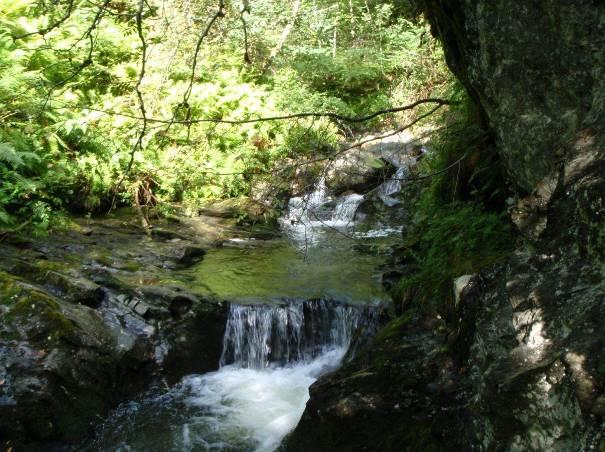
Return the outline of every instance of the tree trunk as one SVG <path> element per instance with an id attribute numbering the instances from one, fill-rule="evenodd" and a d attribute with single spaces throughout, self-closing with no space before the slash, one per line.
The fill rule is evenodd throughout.
<path id="1" fill-rule="evenodd" d="M 261 76 L 265 75 L 269 69 L 277 55 L 282 51 L 287 39 L 293 28 L 299 13 L 302 2 L 302 0 L 295 0 L 293 5 L 291 18 L 282 32 L 278 41 L 278 42 L 272 51 L 261 72 Z"/>

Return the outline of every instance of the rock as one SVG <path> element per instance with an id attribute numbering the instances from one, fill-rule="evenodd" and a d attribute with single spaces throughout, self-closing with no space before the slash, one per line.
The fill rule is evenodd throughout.
<path id="1" fill-rule="evenodd" d="M 52 271 L 45 274 L 46 279 L 46 283 L 58 288 L 60 294 L 63 298 L 75 303 L 80 303 L 92 307 L 98 307 L 104 298 L 104 293 L 101 287 L 97 284 L 87 279 L 80 275 L 67 275 Z"/>
<path id="2" fill-rule="evenodd" d="M 336 158 L 328 167 L 325 180 L 328 188 L 337 195 L 350 190 L 359 193 L 364 193 L 375 188 L 390 178 L 400 166 L 409 166 L 414 164 L 418 155 L 418 145 L 407 131 L 384 138 L 375 140 L 373 136 L 362 137 L 358 142 L 365 143 L 361 146 L 349 149 L 352 144 L 345 144 L 343 149 L 348 149 Z"/>
<path id="3" fill-rule="evenodd" d="M 511 182 L 527 193 L 532 193 L 541 180 L 551 174 L 557 174 L 562 160 L 572 159 L 579 163 L 603 145 L 602 132 L 605 114 L 602 100 L 605 95 L 605 84 L 601 83 L 605 67 L 605 36 L 601 31 L 605 8 L 588 0 L 582 0 L 571 3 L 553 3 L 546 7 L 536 4 L 522 4 L 512 14 L 509 2 L 484 0 L 472 3 L 458 0 L 446 7 L 438 0 L 421 0 L 418 4 L 426 13 L 434 32 L 443 42 L 448 65 L 461 81 L 482 110 L 485 121 L 491 127 L 497 138 L 499 153 L 506 166 Z"/>
<path id="4" fill-rule="evenodd" d="M 222 344 L 228 312 L 228 307 L 226 303 L 221 304 L 215 300 L 200 300 L 188 309 L 189 298 L 176 297 L 173 301 L 172 313 L 176 310 L 175 314 L 179 319 L 169 328 L 164 328 L 161 332 L 162 348 L 161 363 L 164 374 L 170 383 L 176 383 L 186 374 L 209 372 L 217 369 L 222 351 Z"/>
<path id="5" fill-rule="evenodd" d="M 477 275 L 464 275 L 454 279 L 453 285 L 455 305 L 458 306 L 462 295 L 464 291 L 468 288 L 471 283 L 476 276 Z"/>
<path id="6" fill-rule="evenodd" d="M 197 300 L 193 297 L 185 295 L 178 295 L 172 299 L 170 304 L 169 309 L 171 313 L 175 318 L 179 318 L 183 317 L 186 313 L 190 311 L 193 305 Z"/>
<path id="7" fill-rule="evenodd" d="M 178 259 L 178 263 L 185 265 L 191 265 L 198 262 L 202 260 L 203 256 L 206 254 L 206 250 L 204 248 L 193 246 L 186 246 L 182 251 L 182 255 Z"/>
<path id="8" fill-rule="evenodd" d="M 90 422 L 107 411 L 113 403 L 132 393 L 132 379 L 144 382 L 138 375 L 148 359 L 144 353 L 124 355 L 117 346 L 116 338 L 97 312 L 88 307 L 64 302 L 3 273 L 0 285 L 1 298 L 9 307 L 0 316 L 0 366 L 3 383 L 0 388 L 0 432 L 0 437 L 10 439 L 16 448 L 24 440 L 30 445 L 50 440 L 70 442 L 80 438 L 89 431 Z"/>
<path id="9" fill-rule="evenodd" d="M 332 374 L 320 378 L 310 389 L 311 396 L 299 425 L 286 440 L 286 449 L 291 451 L 376 450 L 463 450 L 463 438 L 456 433 L 462 430 L 467 413 L 462 402 L 455 401 L 461 394 L 460 388 L 449 381 L 451 374 L 440 377 L 440 368 L 448 365 L 443 353 L 439 352 L 439 338 L 422 326 L 422 320 L 408 311 L 407 315 L 394 320 L 385 326 L 373 342 L 361 349 L 353 360 Z M 447 410 L 441 410 L 447 400 Z"/>
<path id="10" fill-rule="evenodd" d="M 90 426 L 117 404 L 145 389 L 153 378 L 166 378 L 174 383 L 186 373 L 196 373 L 216 370 L 221 352 L 225 321 L 225 306 L 213 300 L 193 295 L 182 289 L 189 280 L 164 269 L 164 264 L 183 267 L 201 260 L 209 244 L 188 224 L 178 223 L 178 232 L 160 234 L 165 240 L 151 240 L 122 217 L 116 220 L 110 219 L 81 220 L 94 231 L 91 235 L 84 235 L 76 228 L 44 238 L 32 238 L 18 247 L 6 242 L 1 243 L 0 278 L 0 438 L 16 450 L 76 449 L 82 438 L 90 433 Z M 207 223 L 213 234 L 231 234 L 220 223 Z M 161 223 L 161 228 L 171 232 L 174 225 Z M 163 287 L 161 282 L 170 279 L 171 287 Z"/>
<path id="11" fill-rule="evenodd" d="M 208 203 L 199 210 L 199 214 L 212 217 L 227 218 L 242 220 L 246 219 L 252 222 L 263 222 L 266 209 L 264 205 L 244 196 L 239 198 L 232 198 Z"/>
<path id="12" fill-rule="evenodd" d="M 511 212 L 511 219 L 521 233 L 527 238 L 535 241 L 539 239 L 546 230 L 548 219 L 544 212 L 540 212 L 539 206 L 542 202 L 534 196 L 530 196 L 520 199 L 517 203 L 515 207 Z"/>
<path id="13" fill-rule="evenodd" d="M 151 309 L 149 305 L 142 301 L 135 298 L 135 302 L 132 304 L 130 306 L 133 311 L 142 317 L 146 317 L 149 313 Z"/>
<path id="14" fill-rule="evenodd" d="M 91 236 L 93 234 L 93 230 L 89 228 L 81 228 L 80 231 L 81 234 L 87 236 Z"/>
<path id="15" fill-rule="evenodd" d="M 364 193 L 376 187 L 386 180 L 395 173 L 396 169 L 393 165 L 386 161 L 375 157 L 371 154 L 357 150 L 348 152 L 345 156 L 334 161 L 330 167 L 326 179 L 326 185 L 331 191 L 337 195 L 341 194 L 347 191 L 351 191 L 359 193 Z"/>
<path id="16" fill-rule="evenodd" d="M 605 314 L 605 228 L 605 82 L 605 4 L 584 0 L 573 2 L 513 2 L 485 0 L 471 1 L 421 0 L 415 3 L 425 12 L 434 33 L 441 38 L 448 63 L 479 108 L 481 119 L 494 138 L 494 145 L 518 200 L 510 216 L 530 245 L 521 239 L 509 261 L 481 273 L 476 279 L 458 281 L 458 308 L 447 338 L 425 327 L 436 322 L 405 312 L 377 335 L 376 342 L 336 373 L 320 378 L 310 389 L 311 397 L 300 423 L 286 442 L 289 450 L 599 450 L 604 444 L 602 399 L 605 374 L 605 334 L 601 324 Z M 357 393 L 373 402 L 363 405 Z"/>
<path id="17" fill-rule="evenodd" d="M 177 232 L 172 230 L 159 227 L 156 227 L 151 230 L 152 237 L 157 238 L 163 240 L 175 240 L 173 239 L 187 240 L 187 238 L 181 234 Z"/>

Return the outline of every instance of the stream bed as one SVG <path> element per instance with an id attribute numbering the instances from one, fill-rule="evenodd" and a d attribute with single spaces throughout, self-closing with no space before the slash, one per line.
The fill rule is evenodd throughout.
<path id="1" fill-rule="evenodd" d="M 238 451 L 273 451 L 279 448 L 284 437 L 297 426 L 309 398 L 309 388 L 320 376 L 338 368 L 356 343 L 376 332 L 378 307 L 387 301 L 377 270 L 385 257 L 375 250 L 388 246 L 401 230 L 397 226 L 382 223 L 378 227 L 358 221 L 356 213 L 365 196 L 350 193 L 336 198 L 328 196 L 321 179 L 313 192 L 302 198 L 291 198 L 288 213 L 281 220 L 282 236 L 273 240 L 231 239 L 218 248 L 209 250 L 200 263 L 180 272 L 179 276 L 198 292 L 205 292 L 228 302 L 230 307 L 223 340 L 223 351 L 217 371 L 199 375 L 188 375 L 173 387 L 158 385 L 137 399 L 121 404 L 97 430 L 95 439 L 85 446 L 84 450 L 152 451 L 190 451 L 215 450 Z M 393 196 L 396 191 L 388 185 L 386 193 Z"/>

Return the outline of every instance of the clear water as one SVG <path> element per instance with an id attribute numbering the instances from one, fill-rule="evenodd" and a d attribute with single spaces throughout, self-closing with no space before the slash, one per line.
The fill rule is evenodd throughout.
<path id="1" fill-rule="evenodd" d="M 270 241 L 234 240 L 208 252 L 201 263 L 179 274 L 196 290 L 210 292 L 232 303 L 223 343 L 223 353 L 218 371 L 202 375 L 189 375 L 173 388 L 156 388 L 140 399 L 121 405 L 99 428 L 96 439 L 84 450 L 141 451 L 274 451 L 299 422 L 309 398 L 309 387 L 322 375 L 339 367 L 358 325 L 372 323 L 367 306 L 387 299 L 375 273 L 383 258 L 357 252 L 355 239 L 387 240 L 401 230 L 395 227 L 367 230 L 357 228 L 354 219 L 357 208 L 364 199 L 363 195 L 351 194 L 333 200 L 327 193 L 323 181 L 319 181 L 316 190 L 305 197 L 291 199 L 289 212 L 281 220 L 284 238 Z M 386 181 L 380 192 L 387 200 L 401 188 L 401 180 Z"/>
<path id="2" fill-rule="evenodd" d="M 379 281 L 377 266 L 382 262 L 380 258 L 355 251 L 355 241 L 344 237 L 334 231 L 327 231 L 325 241 L 318 245 L 303 251 L 286 239 L 279 240 L 248 242 L 247 246 L 224 247 L 211 250 L 205 255 L 203 261 L 195 267 L 187 271 L 191 285 L 199 290 L 212 292 L 222 299 L 239 303 L 265 303 L 286 298 L 308 299 L 329 297 L 340 301 L 365 304 L 387 299 Z"/>

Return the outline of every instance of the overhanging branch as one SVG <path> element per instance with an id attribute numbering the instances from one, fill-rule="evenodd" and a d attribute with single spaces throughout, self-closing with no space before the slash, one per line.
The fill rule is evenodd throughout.
<path id="1" fill-rule="evenodd" d="M 434 104 L 439 107 L 444 106 L 458 105 L 460 102 L 445 99 L 435 98 L 428 98 L 419 100 L 407 105 L 377 111 L 367 115 L 361 116 L 346 116 L 331 112 L 303 112 L 284 115 L 243 119 L 194 118 L 186 120 L 173 120 L 149 117 L 145 118 L 148 123 L 189 125 L 200 123 L 215 123 L 236 125 L 270 121 L 286 120 L 300 118 L 329 118 L 344 122 L 353 123 L 358 123 L 365 122 L 383 115 L 401 112 L 411 110 L 421 105 L 428 104 Z M 106 114 L 112 116 L 119 116 L 137 120 L 143 120 L 144 118 L 136 115 L 108 110 L 80 106 L 79 108 Z M 56 109 L 70 109 L 79 106 L 71 105 L 66 105 L 63 107 L 53 107 Z"/>

